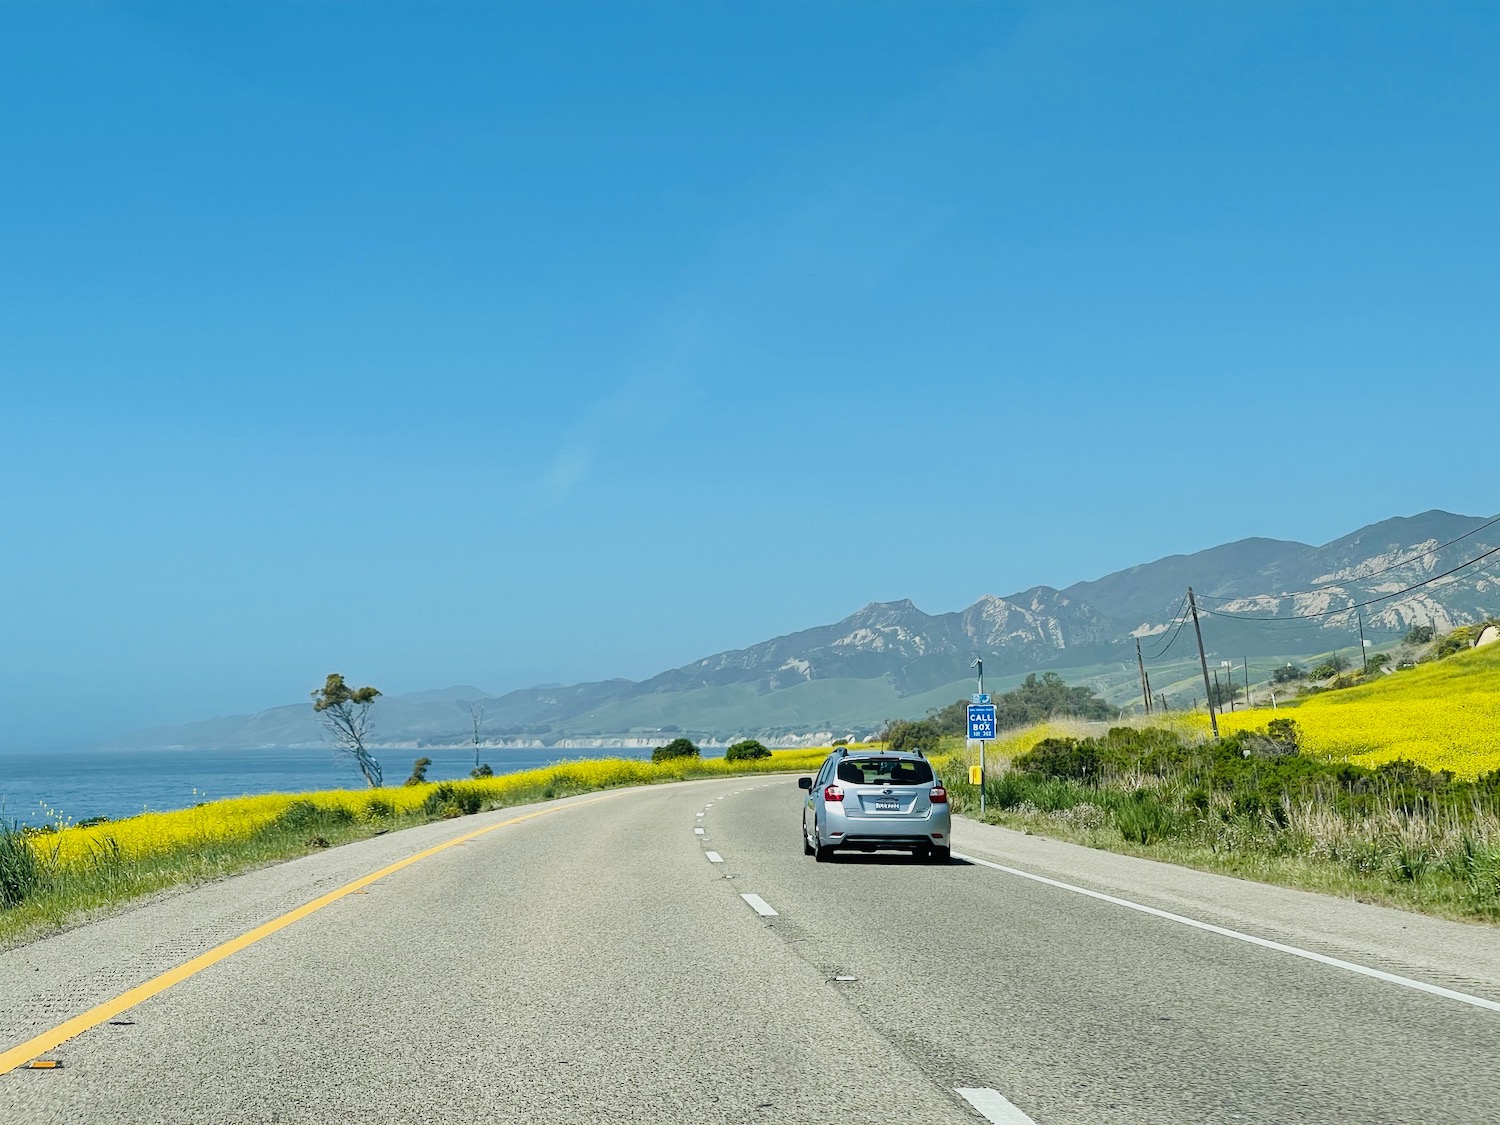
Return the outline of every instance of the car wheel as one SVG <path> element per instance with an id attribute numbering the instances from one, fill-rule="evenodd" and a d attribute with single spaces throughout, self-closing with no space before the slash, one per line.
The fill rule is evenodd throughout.
<path id="1" fill-rule="evenodd" d="M 823 845 L 819 836 L 816 821 L 813 827 L 813 833 L 810 842 L 813 847 L 813 853 L 817 862 L 826 862 L 831 859 L 833 852 L 832 847 Z"/>
<path id="2" fill-rule="evenodd" d="M 941 865 L 945 865 L 951 862 L 951 847 L 945 846 L 938 846 L 930 849 L 928 853 L 928 858 L 929 862 Z"/>
<path id="3" fill-rule="evenodd" d="M 802 830 L 803 856 L 809 856 L 814 855 L 815 850 L 808 837 L 805 827 Z"/>

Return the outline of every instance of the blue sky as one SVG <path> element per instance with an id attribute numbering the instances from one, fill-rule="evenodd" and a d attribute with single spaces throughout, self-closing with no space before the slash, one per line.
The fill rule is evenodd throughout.
<path id="1" fill-rule="evenodd" d="M 902 597 L 933 613 L 1255 535 L 1320 543 L 1385 517 L 1428 509 L 1494 513 L 1500 372 L 1500 8 L 1481 5 L 654 4 L 113 5 L 47 3 L 0 6 L 0 456 L 6 549 L 0 553 L 0 748 L 64 744 L 135 726 L 243 712 L 303 699 L 332 669 L 394 693 L 468 682 L 492 690 L 653 672 Z"/>

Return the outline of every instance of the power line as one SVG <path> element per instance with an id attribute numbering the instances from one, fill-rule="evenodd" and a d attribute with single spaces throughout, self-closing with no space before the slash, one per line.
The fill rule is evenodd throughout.
<path id="1" fill-rule="evenodd" d="M 1323 618 L 1380 603 L 1411 592 L 1450 576 L 1489 557 L 1500 554 L 1500 545 L 1449 570 L 1402 589 L 1357 603 L 1314 613 L 1289 615 L 1285 617 L 1260 617 L 1231 613 L 1222 610 L 1204 609 L 1207 613 L 1219 617 L 1248 621 L 1279 623 Z"/>
<path id="2" fill-rule="evenodd" d="M 1148 658 L 1154 660 L 1158 659 L 1166 654 L 1171 648 L 1182 631 L 1187 619 L 1185 612 L 1188 600 L 1185 594 L 1174 617 L 1177 622 L 1177 628 L 1165 645 L 1151 654 Z"/>
<path id="3" fill-rule="evenodd" d="M 1433 555 L 1486 529 L 1500 523 L 1500 514 L 1454 539 L 1430 549 L 1413 554 L 1367 574 L 1350 580 L 1361 582 L 1399 568 L 1421 558 Z M 1327 592 L 1328 586 L 1318 590 L 1293 591 L 1277 595 L 1278 599 Z M 1198 598 L 1224 602 L 1242 600 L 1238 597 L 1230 597 L 1199 594 Z"/>

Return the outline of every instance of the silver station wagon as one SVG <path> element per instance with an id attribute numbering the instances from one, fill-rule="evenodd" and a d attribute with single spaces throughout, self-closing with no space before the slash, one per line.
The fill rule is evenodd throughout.
<path id="1" fill-rule="evenodd" d="M 826 862 L 836 849 L 862 850 L 891 849 L 910 850 L 914 856 L 946 864 L 951 856 L 951 814 L 946 791 L 922 752 L 849 751 L 842 747 L 823 762 L 815 778 L 799 778 L 799 787 L 809 792 L 801 810 L 804 853 Z"/>

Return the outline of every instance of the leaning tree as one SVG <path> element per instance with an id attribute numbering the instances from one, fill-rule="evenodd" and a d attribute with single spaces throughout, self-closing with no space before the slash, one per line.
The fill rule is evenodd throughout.
<path id="1" fill-rule="evenodd" d="M 329 741 L 336 751 L 353 757 L 369 786 L 373 788 L 382 786 L 382 771 L 378 762 L 367 749 L 366 742 L 371 730 L 370 709 L 380 692 L 373 687 L 350 688 L 339 673 L 328 675 L 324 687 L 311 693 L 315 712 L 319 714 Z"/>

